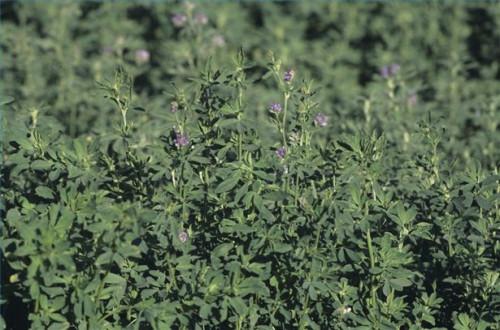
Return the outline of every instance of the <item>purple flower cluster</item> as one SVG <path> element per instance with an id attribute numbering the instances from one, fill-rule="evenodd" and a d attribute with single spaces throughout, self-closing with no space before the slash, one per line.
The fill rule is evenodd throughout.
<path id="1" fill-rule="evenodd" d="M 187 15 L 183 13 L 176 13 L 171 17 L 171 21 L 173 25 L 177 28 L 181 28 L 185 26 L 188 22 L 188 15 Z M 193 20 L 194 24 L 202 26 L 208 24 L 209 19 L 207 15 L 203 13 L 197 13 L 192 17 L 192 22 Z M 194 7 L 189 7 L 187 11 L 191 11 Z"/>
<path id="2" fill-rule="evenodd" d="M 282 107 L 281 104 L 277 103 L 271 103 L 269 106 L 269 110 L 270 112 L 278 114 L 279 113 L 282 111 Z"/>
<path id="3" fill-rule="evenodd" d="M 315 117 L 313 121 L 316 126 L 323 127 L 327 126 L 328 122 L 328 117 L 322 113 L 318 113 Z"/>
<path id="4" fill-rule="evenodd" d="M 288 69 L 284 74 L 284 81 L 287 82 L 291 82 L 293 79 L 295 75 L 295 71 L 291 69 Z"/>
<path id="5" fill-rule="evenodd" d="M 203 13 L 196 13 L 194 17 L 194 22 L 198 25 L 206 25 L 208 22 L 208 16 Z"/>
<path id="6" fill-rule="evenodd" d="M 212 40 L 212 44 L 216 47 L 222 47 L 224 46 L 226 42 L 224 37 L 222 35 L 218 34 L 214 36 L 213 36 Z"/>
<path id="7" fill-rule="evenodd" d="M 113 47 L 107 46 L 106 46 L 102 48 L 102 53 L 106 55 L 111 55 L 115 52 L 114 51 Z"/>
<path id="8" fill-rule="evenodd" d="M 380 70 L 380 75 L 384 78 L 386 79 L 390 77 L 394 76 L 398 73 L 400 69 L 400 65 L 396 63 L 394 63 L 387 66 L 383 66 Z"/>
<path id="9" fill-rule="evenodd" d="M 174 143 L 177 148 L 181 148 L 187 146 L 189 143 L 190 142 L 188 137 L 187 134 L 183 134 L 179 132 L 176 132 L 175 135 Z"/>
<path id="10" fill-rule="evenodd" d="M 179 231 L 178 237 L 181 242 L 184 243 L 188 240 L 189 236 L 187 232 L 183 231 L 181 231 L 180 233 Z"/>
<path id="11" fill-rule="evenodd" d="M 413 107 L 416 106 L 418 99 L 417 94 L 413 93 L 408 97 L 407 102 L 407 103 L 409 107 Z"/>
<path id="12" fill-rule="evenodd" d="M 275 153 L 276 153 L 276 155 L 279 159 L 283 159 L 286 155 L 286 149 L 283 145 L 282 147 L 278 148 Z"/>
<path id="13" fill-rule="evenodd" d="M 144 49 L 140 49 L 135 51 L 135 59 L 137 63 L 142 64 L 148 62 L 150 58 L 150 52 Z"/>
<path id="14" fill-rule="evenodd" d="M 178 28 L 183 27 L 187 22 L 187 16 L 184 14 L 174 14 L 171 19 L 173 25 Z"/>

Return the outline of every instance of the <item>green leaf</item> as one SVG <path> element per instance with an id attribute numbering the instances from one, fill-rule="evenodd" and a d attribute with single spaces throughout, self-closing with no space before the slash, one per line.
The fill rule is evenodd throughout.
<path id="1" fill-rule="evenodd" d="M 36 194 L 40 197 L 44 198 L 45 199 L 53 199 L 54 197 L 55 196 L 53 191 L 49 188 L 45 186 L 40 186 L 35 189 Z"/>
<path id="2" fill-rule="evenodd" d="M 219 257 L 226 256 L 231 249 L 233 248 L 234 244 L 232 243 L 224 243 L 219 245 L 213 250 L 212 255 L 214 257 Z"/>
<path id="3" fill-rule="evenodd" d="M 315 289 L 311 284 L 308 288 L 308 292 L 309 296 L 311 299 L 311 300 L 316 301 L 317 299 L 317 293 Z"/>
<path id="4" fill-rule="evenodd" d="M 254 173 L 253 174 L 257 176 L 257 177 L 267 181 L 273 181 L 275 179 L 274 174 L 270 174 L 260 170 L 256 170 L 252 172 Z"/>
<path id="5" fill-rule="evenodd" d="M 244 195 L 248 192 L 249 187 L 251 184 L 252 183 L 248 182 L 239 188 L 235 195 L 234 200 L 235 202 L 239 202 Z"/>
<path id="6" fill-rule="evenodd" d="M 482 209 L 486 211 L 490 210 L 492 207 L 492 205 L 488 200 L 481 196 L 479 196 L 475 198 L 476 201 L 480 207 Z"/>
<path id="7" fill-rule="evenodd" d="M 31 164 L 31 168 L 34 170 L 46 170 L 51 168 L 52 164 L 53 163 L 45 160 L 36 160 L 32 163 Z"/>
<path id="8" fill-rule="evenodd" d="M 253 294 L 265 296 L 269 296 L 270 293 L 269 290 L 264 283 L 263 281 L 258 278 L 254 277 L 250 277 L 243 280 L 238 286 L 236 291 L 238 295 L 243 297 L 249 294 Z"/>
<path id="9" fill-rule="evenodd" d="M 275 242 L 277 243 L 273 243 L 273 251 L 277 253 L 285 253 L 290 251 L 293 249 L 291 245 L 283 243 Z"/>
<path id="10" fill-rule="evenodd" d="M 10 96 L 5 96 L 0 99 L 0 106 L 7 105 L 12 103 L 15 102 L 15 98 Z"/>
<path id="11" fill-rule="evenodd" d="M 468 315 L 464 313 L 460 313 L 462 314 L 459 314 L 457 320 L 459 322 L 455 322 L 454 327 L 454 329 L 459 330 L 467 330 L 471 329 L 470 326 L 471 321 Z"/>
<path id="12" fill-rule="evenodd" d="M 58 313 L 50 313 L 49 316 L 52 320 L 67 324 L 67 322 L 66 318 L 62 315 Z M 51 329 L 65 329 L 69 328 L 67 326 L 63 328 L 58 327 L 56 323 L 56 327 L 55 327 Z"/>
<path id="13" fill-rule="evenodd" d="M 211 164 L 210 159 L 206 158 L 207 157 L 195 156 L 191 156 L 190 155 L 189 160 L 199 164 Z"/>
<path id="14" fill-rule="evenodd" d="M 104 281 L 106 283 L 115 284 L 119 284 L 121 285 L 126 283 L 126 280 L 122 277 L 119 275 L 112 273 L 108 273 Z"/>
<path id="15" fill-rule="evenodd" d="M 217 127 L 221 127 L 236 126 L 239 122 L 239 120 L 235 118 L 230 118 L 228 119 L 224 119 L 217 121 L 218 122 L 214 125 Z"/>
<path id="16" fill-rule="evenodd" d="M 256 194 L 255 193 L 253 200 L 255 206 L 259 212 L 261 216 L 265 219 L 270 221 L 274 221 L 275 219 L 274 215 L 264 206 L 262 197 L 260 195 Z"/>
<path id="17" fill-rule="evenodd" d="M 234 173 L 234 174 L 224 181 L 219 184 L 215 190 L 215 193 L 219 194 L 222 193 L 232 190 L 238 183 L 241 177 L 241 175 L 239 171 L 235 172 Z"/>
<path id="18" fill-rule="evenodd" d="M 242 316 L 246 315 L 248 311 L 248 307 L 246 305 L 244 301 L 241 297 L 232 297 L 228 299 L 230 304 L 238 315 Z"/>
<path id="19" fill-rule="evenodd" d="M 67 230 L 72 226 L 74 218 L 74 214 L 69 209 L 65 208 L 61 211 L 61 214 L 56 225 L 57 229 L 63 232 Z"/>
<path id="20" fill-rule="evenodd" d="M 7 223 L 8 221 L 10 225 L 15 226 L 21 219 L 21 215 L 18 210 L 17 208 L 12 208 L 7 211 L 6 217 Z"/>
<path id="21" fill-rule="evenodd" d="M 388 282 L 392 283 L 390 284 L 395 287 L 395 289 L 399 290 L 402 288 L 413 285 L 411 284 L 413 283 L 409 280 L 404 278 L 399 278 L 395 279 L 392 279 Z"/>
<path id="22" fill-rule="evenodd" d="M 212 307 L 211 304 L 203 304 L 200 309 L 199 314 L 202 319 L 208 319 L 208 318 L 210 315 Z"/>
<path id="23" fill-rule="evenodd" d="M 263 197 L 265 200 L 278 201 L 282 201 L 288 198 L 289 194 L 283 191 L 272 191 L 274 192 L 269 192 L 264 194 Z"/>
<path id="24" fill-rule="evenodd" d="M 51 314 L 50 317 L 55 320 L 62 321 L 60 322 L 53 323 L 46 329 L 49 330 L 65 330 L 69 329 L 69 325 L 68 323 L 62 315 L 58 314 Z M 63 322 L 65 323 L 60 323 Z"/>

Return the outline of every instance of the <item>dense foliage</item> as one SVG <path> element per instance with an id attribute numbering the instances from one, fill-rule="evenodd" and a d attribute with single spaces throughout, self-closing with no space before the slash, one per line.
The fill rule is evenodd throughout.
<path id="1" fill-rule="evenodd" d="M 384 4 L 327 3 L 159 3 L 148 1 L 134 3 L 65 2 L 61 3 L 2 2 L 0 44 L 2 51 L 2 151 L 0 215 L 2 219 L 2 328 L 25 329 L 500 329 L 499 212 L 500 5 Z"/>

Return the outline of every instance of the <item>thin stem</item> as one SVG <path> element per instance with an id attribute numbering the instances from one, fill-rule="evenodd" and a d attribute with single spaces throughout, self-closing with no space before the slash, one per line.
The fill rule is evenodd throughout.
<path id="1" fill-rule="evenodd" d="M 319 242 L 321 230 L 321 226 L 319 224 L 316 232 L 315 248 L 315 252 L 318 248 Z"/>
<path id="2" fill-rule="evenodd" d="M 124 133 L 127 131 L 127 123 L 126 112 L 125 110 L 121 110 L 122 116 L 122 120 L 123 124 L 122 122 L 123 127 L 122 129 Z"/>
<path id="3" fill-rule="evenodd" d="M 370 265 L 371 269 L 374 269 L 375 267 L 375 259 L 373 249 L 371 236 L 370 232 L 370 228 L 368 228 L 367 233 L 367 240 L 368 250 L 370 258 Z M 372 303 L 374 307 L 375 305 L 377 300 L 376 297 L 376 288 L 372 287 Z"/>
<path id="4" fill-rule="evenodd" d="M 295 206 L 297 206 L 298 198 L 300 189 L 299 188 L 299 181 L 298 172 L 296 172 L 295 179 Z"/>
<path id="5" fill-rule="evenodd" d="M 105 282 L 104 282 L 110 271 L 108 267 L 102 279 L 101 280 L 98 288 L 95 295 L 95 302 L 97 305 L 100 297 L 100 296 L 102 289 L 103 291 L 104 285 Z M 114 257 L 114 254 L 111 256 Z"/>
<path id="6" fill-rule="evenodd" d="M 304 315 L 308 314 L 307 313 L 309 300 L 309 296 L 307 294 L 305 297 L 305 301 L 303 307 L 301 316 L 301 320 L 303 319 Z M 302 321 L 300 324 L 300 329 L 305 329 L 305 325 Z"/>
<path id="7" fill-rule="evenodd" d="M 237 115 L 238 121 L 238 154 L 240 162 L 242 158 L 242 141 L 241 122 L 241 116 L 242 100 L 243 94 L 242 96 L 242 91 L 241 87 L 239 87 L 238 108 L 238 117 Z"/>
<path id="8" fill-rule="evenodd" d="M 368 229 L 367 232 L 367 240 L 368 250 L 370 258 L 370 264 L 371 268 L 374 268 L 375 266 L 375 261 L 373 251 L 372 242 L 371 238 L 370 229 Z"/>
<path id="9" fill-rule="evenodd" d="M 238 155 L 240 162 L 242 158 L 242 135 L 240 131 L 238 131 Z"/>
<path id="10" fill-rule="evenodd" d="M 283 140 L 283 144 L 286 148 L 287 145 L 286 138 L 286 120 L 287 114 L 288 100 L 290 96 L 291 95 L 287 92 L 285 92 L 284 95 L 284 108 L 283 112 L 282 129 Z"/>
<path id="11" fill-rule="evenodd" d="M 243 317 L 241 315 L 238 319 L 236 327 L 237 330 L 241 330 L 242 328 Z"/>

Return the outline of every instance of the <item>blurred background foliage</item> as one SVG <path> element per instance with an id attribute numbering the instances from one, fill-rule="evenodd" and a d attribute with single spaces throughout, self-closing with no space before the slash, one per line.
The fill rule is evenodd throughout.
<path id="1" fill-rule="evenodd" d="M 394 142 L 402 141 L 397 132 L 403 132 L 430 110 L 436 118 L 442 117 L 447 130 L 448 153 L 462 160 L 481 159 L 491 168 L 495 150 L 486 142 L 495 142 L 497 117 L 496 106 L 499 102 L 500 52 L 500 5 L 473 3 L 468 5 L 428 1 L 414 4 L 401 1 L 378 3 L 323 2 L 319 1 L 276 3 L 249 2 L 235 3 L 205 2 L 186 4 L 153 1 L 69 2 L 2 2 L 2 94 L 16 98 L 18 109 L 37 109 L 42 113 L 53 117 L 69 136 L 92 134 L 109 127 L 112 109 L 100 96 L 95 83 L 111 76 L 117 65 L 122 65 L 135 76 L 134 90 L 143 101 L 147 100 L 149 110 L 135 119 L 144 135 L 161 130 L 173 92 L 172 82 L 181 89 L 186 87 L 192 77 L 197 77 L 209 58 L 215 67 L 233 67 L 233 57 L 241 46 L 253 65 L 248 76 L 257 83 L 249 92 L 250 105 L 245 114 L 265 137 L 270 131 L 264 120 L 267 104 L 278 97 L 267 80 L 261 79 L 269 60 L 268 52 L 273 51 L 285 67 L 294 68 L 299 79 L 314 79 L 314 86 L 321 88 L 319 101 L 322 111 L 333 118 L 331 135 L 366 127 L 366 114 L 363 109 L 369 102 L 372 128 L 392 132 Z M 397 62 L 401 67 L 401 81 L 397 98 L 413 97 L 415 105 L 398 115 L 386 111 L 386 90 L 379 73 L 380 67 Z M 176 27 L 172 19 L 175 14 L 189 16 L 183 27 Z M 141 61 L 136 53 L 144 48 L 148 53 L 148 59 Z"/>

